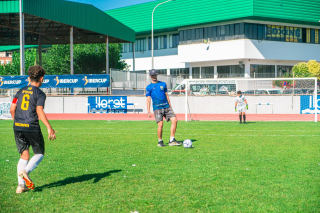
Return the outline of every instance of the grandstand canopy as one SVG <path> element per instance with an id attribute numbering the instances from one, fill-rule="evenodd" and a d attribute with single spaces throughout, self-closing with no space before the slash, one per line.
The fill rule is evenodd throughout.
<path id="1" fill-rule="evenodd" d="M 61 0 L 23 0 L 24 25 L 25 41 L 25 45 L 38 45 L 39 36 L 41 36 L 41 42 L 43 45 L 64 44 L 70 44 L 70 28 L 73 27 L 73 44 L 96 43 L 105 43 L 107 35 L 110 43 L 123 43 L 135 41 L 135 32 L 131 29 L 117 20 L 102 11 L 91 5 Z M 0 1 L 0 46 L 19 45 L 20 26 L 19 21 L 19 0 L 8 0 L 6 1 Z"/>

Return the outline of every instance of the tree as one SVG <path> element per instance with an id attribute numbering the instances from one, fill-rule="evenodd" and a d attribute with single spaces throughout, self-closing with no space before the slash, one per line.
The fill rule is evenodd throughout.
<path id="1" fill-rule="evenodd" d="M 106 53 L 105 44 L 78 44 L 74 46 L 74 74 L 98 74 L 105 73 L 106 65 Z M 48 74 L 70 74 L 70 45 L 53 45 L 45 55 L 43 65 Z M 109 44 L 109 67 L 119 69 L 127 69 L 128 65 L 122 60 L 120 60 L 121 56 L 121 51 L 122 47 L 121 44 Z"/>
<path id="2" fill-rule="evenodd" d="M 12 58 L 12 63 L 0 66 L 0 75 L 7 75 L 11 76 L 16 75 L 20 75 L 20 53 L 18 52 L 14 52 Z M 36 61 L 37 53 L 36 49 L 34 49 L 32 48 L 25 51 L 25 72 L 26 74 L 29 68 L 29 67 L 35 65 Z"/>
<path id="3" fill-rule="evenodd" d="M 320 64 L 314 60 L 311 60 L 308 62 L 307 63 L 303 62 L 297 64 L 293 67 L 292 72 L 294 75 L 295 78 L 308 77 L 317 77 L 318 80 L 320 80 Z M 293 85 L 293 82 L 291 81 L 286 81 L 287 83 L 287 88 L 290 88 L 294 86 L 295 88 L 307 88 L 311 86 L 309 85 L 304 85 L 307 84 L 309 83 L 305 81 L 295 81 L 295 85 Z M 277 80 L 275 81 L 273 81 L 273 86 L 283 87 L 282 86 L 285 81 Z M 293 75 L 289 75 L 287 74 L 286 76 L 282 76 L 282 78 L 286 77 L 287 78 L 291 78 L 294 76 Z"/>
<path id="4" fill-rule="evenodd" d="M 105 73 L 106 67 L 106 53 L 105 44 L 78 44 L 74 46 L 74 74 L 98 74 Z M 43 53 L 43 62 L 42 64 L 48 75 L 57 75 L 70 74 L 70 45 L 54 45 L 50 47 L 47 53 Z M 124 70 L 130 68 L 121 58 L 122 44 L 109 44 L 109 67 L 112 68 Z M 20 75 L 20 53 L 16 51 L 13 55 L 12 65 L 0 66 L 0 75 Z M 36 49 L 30 49 L 25 51 L 25 58 L 26 72 L 29 67 L 37 63 L 37 53 Z"/>

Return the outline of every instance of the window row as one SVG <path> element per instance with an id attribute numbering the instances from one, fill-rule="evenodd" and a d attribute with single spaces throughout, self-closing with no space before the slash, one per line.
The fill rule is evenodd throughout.
<path id="1" fill-rule="evenodd" d="M 279 65 L 277 66 L 277 70 L 275 70 L 275 65 L 266 65 L 250 64 L 250 78 L 275 78 L 275 76 L 280 77 L 288 77 L 292 76 L 292 72 L 293 66 Z M 223 66 L 217 66 L 217 70 L 218 78 L 232 78 L 245 77 L 245 66 L 233 65 L 227 65 Z M 209 66 L 207 67 L 192 67 L 192 79 L 207 78 L 214 78 L 214 66 Z M 180 77 L 184 79 L 189 78 L 190 74 L 189 73 L 189 68 L 179 68 L 175 69 L 170 69 L 170 75 L 176 77 Z M 158 74 L 163 75 L 167 75 L 167 69 L 157 69 Z M 145 71 L 135 71 L 138 72 L 147 72 Z"/>
<path id="2" fill-rule="evenodd" d="M 154 50 L 165 49 L 167 49 L 167 35 L 164 35 L 160 36 L 154 36 Z M 135 40 L 135 52 L 141 52 L 146 51 L 146 38 L 140 38 Z M 170 35 L 169 36 L 169 48 L 177 48 L 177 47 L 179 44 L 179 34 L 172 34 Z M 123 43 L 123 47 L 122 49 L 123 53 L 133 52 L 133 44 L 131 43 Z M 148 37 L 148 50 L 151 50 L 151 37 Z"/>
<path id="3" fill-rule="evenodd" d="M 263 40 L 280 41 L 289 42 L 310 43 L 319 44 L 320 30 L 316 29 L 294 27 L 288 26 L 267 25 L 263 24 L 243 23 L 235 23 L 237 24 L 232 24 L 217 26 L 202 28 L 183 30 L 179 32 L 179 38 L 180 44 L 201 43 L 207 41 L 218 41 L 239 39 L 243 39 L 245 38 L 250 39 Z"/>

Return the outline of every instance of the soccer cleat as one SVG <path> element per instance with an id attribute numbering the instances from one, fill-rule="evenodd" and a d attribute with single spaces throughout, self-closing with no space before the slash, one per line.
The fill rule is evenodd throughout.
<path id="1" fill-rule="evenodd" d="M 31 179 L 29 177 L 27 173 L 23 170 L 22 169 L 19 173 L 19 177 L 23 179 L 25 181 L 26 185 L 29 189 L 34 190 L 35 186 Z"/>
<path id="2" fill-rule="evenodd" d="M 172 139 L 174 140 L 170 142 L 169 140 L 169 146 L 179 146 L 183 143 L 181 142 L 180 142 L 175 139 Z"/>
<path id="3" fill-rule="evenodd" d="M 242 122 L 239 122 L 239 124 L 242 124 Z"/>
<path id="4" fill-rule="evenodd" d="M 16 188 L 16 193 L 21 193 L 29 191 L 30 189 L 23 185 L 18 185 L 17 190 Z"/>
<path id="5" fill-rule="evenodd" d="M 242 123 L 247 124 L 247 122 L 245 121 Z"/>
<path id="6" fill-rule="evenodd" d="M 165 147 L 166 146 L 163 141 L 159 141 L 161 142 L 158 142 L 158 147 Z"/>

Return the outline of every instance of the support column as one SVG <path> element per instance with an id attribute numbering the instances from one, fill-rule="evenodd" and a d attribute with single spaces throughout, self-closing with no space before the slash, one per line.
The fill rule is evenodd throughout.
<path id="1" fill-rule="evenodd" d="M 170 68 L 168 68 L 167 71 L 167 75 L 170 75 Z"/>
<path id="2" fill-rule="evenodd" d="M 109 64 L 109 47 L 108 49 L 109 45 L 109 40 L 107 35 L 106 38 L 106 74 L 110 74 L 109 71 L 110 71 Z"/>
<path id="3" fill-rule="evenodd" d="M 277 65 L 275 65 L 275 78 L 277 78 Z"/>
<path id="4" fill-rule="evenodd" d="M 135 41 L 133 44 L 133 71 L 135 71 Z"/>
<path id="5" fill-rule="evenodd" d="M 24 24 L 24 15 L 22 7 L 22 0 L 20 0 L 19 2 L 20 12 L 19 10 L 20 26 L 20 75 L 25 75 L 25 46 L 24 48 L 25 42 Z"/>
<path id="6" fill-rule="evenodd" d="M 189 79 L 192 79 L 192 66 L 190 66 L 189 69 Z"/>
<path id="7" fill-rule="evenodd" d="M 39 35 L 38 42 L 38 47 L 39 61 L 39 65 L 42 66 L 42 44 L 41 35 Z"/>
<path id="8" fill-rule="evenodd" d="M 250 62 L 249 61 L 245 61 L 244 65 L 245 63 L 245 73 L 244 77 L 246 78 L 250 78 Z"/>
<path id="9" fill-rule="evenodd" d="M 135 72 L 135 41 L 133 44 L 133 72 Z M 137 74 L 136 72 L 135 79 L 135 89 L 137 89 Z"/>
<path id="10" fill-rule="evenodd" d="M 218 66 L 214 66 L 214 79 L 217 79 L 218 78 L 217 67 Z"/>
<path id="11" fill-rule="evenodd" d="M 201 67 L 200 65 L 199 69 L 199 73 L 200 77 L 199 75 L 200 79 L 202 78 Z"/>
<path id="12" fill-rule="evenodd" d="M 73 25 L 70 29 L 70 67 L 71 75 L 75 74 L 74 73 L 73 58 Z"/>

